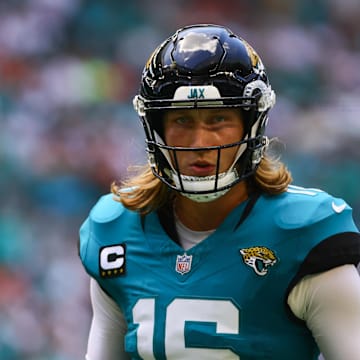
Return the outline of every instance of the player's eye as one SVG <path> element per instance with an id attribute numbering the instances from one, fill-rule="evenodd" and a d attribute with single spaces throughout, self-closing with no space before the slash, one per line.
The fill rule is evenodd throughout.
<path id="1" fill-rule="evenodd" d="M 226 120 L 226 117 L 222 115 L 218 115 L 214 117 L 213 120 L 213 121 L 217 123 L 218 122 L 222 122 Z"/>
<path id="2" fill-rule="evenodd" d="M 215 115 L 209 118 L 208 120 L 208 124 L 213 124 L 215 125 L 226 121 L 226 116 L 222 115 L 218 114 L 220 115 Z"/>
<path id="3" fill-rule="evenodd" d="M 184 116 L 178 116 L 180 117 L 176 117 L 174 120 L 174 122 L 176 122 L 178 124 L 185 124 L 189 122 L 189 118 Z"/>

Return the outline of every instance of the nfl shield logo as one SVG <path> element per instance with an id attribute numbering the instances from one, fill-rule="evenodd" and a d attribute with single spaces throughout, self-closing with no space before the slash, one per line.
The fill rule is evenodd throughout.
<path id="1" fill-rule="evenodd" d="M 176 266 L 175 270 L 182 275 L 183 275 L 189 272 L 191 269 L 192 255 L 189 255 L 189 256 L 185 253 L 182 255 L 177 255 L 176 264 Z"/>

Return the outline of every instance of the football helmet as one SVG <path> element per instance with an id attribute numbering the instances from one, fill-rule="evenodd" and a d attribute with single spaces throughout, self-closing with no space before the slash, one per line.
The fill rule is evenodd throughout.
<path id="1" fill-rule="evenodd" d="M 134 106 L 143 123 L 146 137 L 148 160 L 154 174 L 171 188 L 196 201 L 202 202 L 211 201 L 226 193 L 232 186 L 253 174 L 259 163 L 268 144 L 268 140 L 264 133 L 268 118 L 268 112 L 275 102 L 275 94 L 271 87 L 262 61 L 254 50 L 246 41 L 223 26 L 208 24 L 199 24 L 182 28 L 158 46 L 147 62 L 143 70 L 139 94 L 134 97 Z M 189 109 L 204 107 L 211 108 L 228 107 L 241 109 L 244 122 L 245 136 L 236 143 L 218 146 L 189 148 L 169 146 L 165 142 L 163 136 L 163 111 L 182 108 Z M 237 147 L 237 156 L 228 170 L 222 173 L 218 169 L 214 175 L 203 177 L 182 175 L 176 163 L 176 154 L 180 151 L 217 151 L 219 158 L 222 148 Z"/>

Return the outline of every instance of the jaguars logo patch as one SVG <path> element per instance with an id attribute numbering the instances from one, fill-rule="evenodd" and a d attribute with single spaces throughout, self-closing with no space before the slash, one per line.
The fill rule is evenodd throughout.
<path id="1" fill-rule="evenodd" d="M 279 260 L 276 256 L 274 252 L 266 247 L 257 246 L 255 247 L 245 248 L 240 250 L 240 253 L 245 264 L 249 266 L 254 270 L 257 275 L 261 276 L 265 276 L 268 272 L 269 268 L 275 265 Z"/>

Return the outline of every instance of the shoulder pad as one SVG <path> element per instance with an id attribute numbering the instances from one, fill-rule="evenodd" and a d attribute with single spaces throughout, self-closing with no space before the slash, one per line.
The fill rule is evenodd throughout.
<path id="1" fill-rule="evenodd" d="M 293 229 L 312 225 L 332 216 L 342 213 L 351 213 L 351 209 L 343 199 L 333 197 L 324 191 L 316 189 L 310 189 L 294 186 L 290 186 L 287 192 L 283 194 L 280 206 L 275 212 L 276 221 L 281 228 Z"/>
<path id="2" fill-rule="evenodd" d="M 116 219 L 123 213 L 125 209 L 123 205 L 119 202 L 114 199 L 112 194 L 108 194 L 101 197 L 92 209 L 89 216 L 92 221 L 97 223 L 101 223 L 110 222 Z"/>

